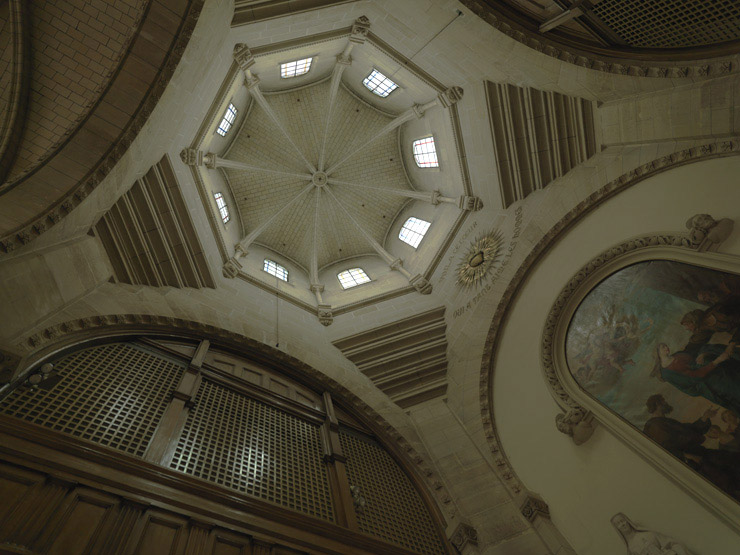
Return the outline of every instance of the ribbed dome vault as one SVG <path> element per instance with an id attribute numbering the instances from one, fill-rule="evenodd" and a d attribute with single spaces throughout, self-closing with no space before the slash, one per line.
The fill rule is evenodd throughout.
<path id="1" fill-rule="evenodd" d="M 294 267 L 292 278 L 282 291 L 277 283 L 274 289 L 308 310 L 316 310 L 321 324 L 331 324 L 333 307 L 345 308 L 368 299 L 375 303 L 385 295 L 409 291 L 409 285 L 424 295 L 432 291 L 428 279 L 453 230 L 460 227 L 467 211 L 480 209 L 481 201 L 472 195 L 463 168 L 455 105 L 464 92 L 458 87 L 446 88 L 411 67 L 408 59 L 398 71 L 407 84 L 386 104 L 375 104 L 377 99 L 360 85 L 357 91 L 350 88 L 377 64 L 396 64 L 370 35 L 368 18 L 360 17 L 329 55 L 324 55 L 323 68 L 314 82 L 301 81 L 290 89 L 291 80 L 275 80 L 275 57 L 263 49 L 259 63 L 246 44 L 234 46 L 234 62 L 218 104 L 227 102 L 228 94 L 241 95 L 240 120 L 234 124 L 234 138 L 211 151 L 189 148 L 180 153 L 184 162 L 216 177 L 229 189 L 243 228 L 239 236 L 229 231 L 234 250 L 228 253 L 224 227 L 219 227 L 225 278 L 241 277 L 264 289 L 273 287 L 265 282 L 261 256 L 250 252 L 274 253 L 277 264 L 290 262 Z M 446 144 L 446 167 L 426 174 L 404 166 L 406 150 L 401 151 L 405 131 L 414 128 L 413 134 L 438 134 Z M 396 227 L 410 200 L 435 205 L 426 217 L 432 219 L 432 240 L 427 240 L 422 253 L 406 245 L 394 248 L 390 229 Z M 361 294 L 341 290 L 332 265 L 352 265 L 351 259 L 360 257 L 373 266 L 376 277 Z M 221 111 L 212 110 L 210 129 L 192 144 L 209 148 Z M 416 125 L 416 121 L 432 110 L 431 125 Z M 281 59 L 290 55 L 276 45 Z M 264 76 L 266 86 L 261 85 L 260 72 Z M 403 257 L 411 258 L 406 268 Z"/>
<path id="2" fill-rule="evenodd" d="M 373 139 L 394 118 L 383 114 L 357 98 L 341 85 L 330 110 L 327 101 L 331 85 L 328 81 L 294 91 L 265 95 L 266 100 L 287 131 L 287 136 L 276 132 L 275 125 L 264 109 L 253 101 L 246 119 L 228 154 L 230 160 L 244 162 L 254 168 L 225 168 L 247 232 L 266 226 L 255 241 L 295 261 L 309 270 L 315 248 L 318 268 L 349 257 L 376 253 L 365 235 L 381 244 L 395 216 L 408 199 L 391 192 L 395 190 L 413 190 L 404 170 L 399 147 L 398 128 Z M 303 156 L 318 170 L 313 173 L 303 160 Z M 320 154 L 323 146 L 325 160 L 320 165 Z M 256 168 L 270 168 L 269 173 Z"/>

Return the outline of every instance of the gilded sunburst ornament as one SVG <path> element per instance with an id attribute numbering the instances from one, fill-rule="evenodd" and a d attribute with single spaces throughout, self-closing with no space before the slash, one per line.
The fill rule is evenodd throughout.
<path id="1" fill-rule="evenodd" d="M 468 288 L 479 283 L 486 275 L 494 263 L 500 258 L 503 241 L 503 237 L 500 231 L 493 230 L 475 239 L 471 244 L 468 250 L 464 255 L 457 269 L 457 284 L 464 287 Z"/>

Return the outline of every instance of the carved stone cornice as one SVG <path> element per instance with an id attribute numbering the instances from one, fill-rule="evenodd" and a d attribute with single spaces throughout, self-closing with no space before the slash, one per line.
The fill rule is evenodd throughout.
<path id="1" fill-rule="evenodd" d="M 658 60 L 654 50 L 650 54 L 634 52 L 625 54 L 617 51 L 598 53 L 587 50 L 586 46 L 579 48 L 568 46 L 525 28 L 500 12 L 496 12 L 482 0 L 460 0 L 462 4 L 495 29 L 515 40 L 539 52 L 562 61 L 594 70 L 617 74 L 644 77 L 679 78 L 716 76 L 738 71 L 738 62 L 736 56 L 736 49 L 731 46 L 728 51 L 718 53 L 711 59 L 693 59 L 686 55 L 671 53 L 679 62 Z"/>
<path id="2" fill-rule="evenodd" d="M 480 408 L 485 437 L 493 454 L 497 473 L 509 490 L 515 494 L 522 492 L 522 486 L 502 448 L 493 416 L 490 384 L 493 384 L 494 359 L 501 336 L 499 332 L 507 318 L 516 298 L 528 275 L 548 249 L 552 247 L 571 227 L 611 197 L 650 177 L 685 164 L 722 157 L 740 155 L 740 140 L 731 140 L 712 143 L 676 152 L 656 159 L 618 177 L 580 202 L 564 216 L 538 241 L 510 279 L 493 316 L 483 351 L 479 387 Z M 673 241 L 676 236 L 666 236 L 665 241 Z M 686 236 L 681 236 L 681 240 L 685 240 Z"/>
<path id="3" fill-rule="evenodd" d="M 422 493 L 429 493 L 448 518 L 455 517 L 457 510 L 449 493 L 432 468 L 407 440 L 386 420 L 359 397 L 335 380 L 311 366 L 284 352 L 246 336 L 207 324 L 173 317 L 143 314 L 113 314 L 81 318 L 54 325 L 30 336 L 18 344 L 18 351 L 26 353 L 33 352 L 28 364 L 34 364 L 52 352 L 94 337 L 161 333 L 169 336 L 190 337 L 201 340 L 208 339 L 212 345 L 219 345 L 241 353 L 251 353 L 290 376 L 300 380 L 309 381 L 315 386 L 328 391 L 348 408 L 356 412 L 373 433 L 386 440 L 388 448 L 404 461 L 408 468 L 416 470 L 413 477 L 427 483 Z"/>
<path id="4" fill-rule="evenodd" d="M 114 145 L 87 176 L 76 184 L 61 200 L 50 207 L 40 217 L 0 238 L 0 252 L 10 252 L 28 243 L 58 223 L 83 201 L 105 178 L 128 149 L 146 123 L 170 81 L 196 26 L 205 0 L 192 0 L 182 20 L 175 40 L 151 87 L 135 114 L 129 121 L 126 128 L 118 138 Z M 90 113 L 85 113 L 78 127 L 64 139 L 69 139 L 84 122 Z M 13 183 L 17 184 L 30 173 L 26 173 Z M 28 171 L 36 170 L 37 166 Z"/>

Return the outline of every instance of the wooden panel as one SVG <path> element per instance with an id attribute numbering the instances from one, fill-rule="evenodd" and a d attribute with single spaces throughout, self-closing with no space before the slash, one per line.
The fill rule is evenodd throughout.
<path id="1" fill-rule="evenodd" d="M 2 503 L 0 503 L 0 522 L 6 522 L 6 518 L 15 510 L 19 502 L 27 493 L 32 486 L 40 482 L 44 479 L 43 475 L 4 464 L 0 466 L 0 499 L 2 499 Z"/>
<path id="2" fill-rule="evenodd" d="M 135 546 L 132 552 L 136 554 L 149 555 L 153 554 L 162 555 L 166 554 L 176 555 L 184 552 L 185 544 L 185 520 L 173 517 L 168 514 L 150 510 L 143 524 L 143 529 L 138 540 L 132 539 Z"/>
<path id="3" fill-rule="evenodd" d="M 83 491 L 76 492 L 77 497 L 73 502 L 64 521 L 54 533 L 54 538 L 48 551 L 49 554 L 58 554 L 62 555 L 74 553 L 82 553 L 91 541 L 95 533 L 100 527 L 105 517 L 114 505 L 114 499 Z"/>

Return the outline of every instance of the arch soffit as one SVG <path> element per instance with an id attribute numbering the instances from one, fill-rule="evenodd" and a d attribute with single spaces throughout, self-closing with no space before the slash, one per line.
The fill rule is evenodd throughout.
<path id="1" fill-rule="evenodd" d="M 457 511 L 445 486 L 434 470 L 399 431 L 360 398 L 344 386 L 315 368 L 284 352 L 253 339 L 218 327 L 173 317 L 135 314 L 116 314 L 75 319 L 49 327 L 29 337 L 18 347 L 24 351 L 14 381 L 49 357 L 81 344 L 136 335 L 148 335 L 168 339 L 210 340 L 211 344 L 239 356 L 249 356 L 255 361 L 302 384 L 327 391 L 353 416 L 365 424 L 408 474 L 439 523 L 455 521 Z"/>
<path id="2" fill-rule="evenodd" d="M 0 230 L 0 252 L 10 252 L 30 242 L 58 223 L 69 214 L 100 184 L 127 150 L 146 123 L 174 73 L 196 26 L 205 0 L 188 0 L 181 14 L 179 25 L 170 44 L 163 46 L 166 53 L 143 95 L 134 85 L 125 85 L 125 79 L 117 79 L 130 57 L 131 67 L 140 62 L 130 55 L 138 42 L 147 43 L 146 30 L 151 0 L 130 40 L 129 47 L 94 103 L 89 107 L 56 147 L 49 152 L 41 162 L 35 164 L 12 182 L 0 184 L 0 196 L 43 183 L 45 178 L 37 176 L 47 171 L 67 176 L 63 168 L 68 156 L 75 156 L 67 152 L 86 151 L 85 144 L 92 136 L 107 145 L 103 155 L 92 163 L 85 161 L 78 165 L 85 173 L 81 178 L 69 176 L 70 186 L 58 198 L 46 204 L 44 210 L 32 216 L 21 225 Z M 97 135 L 95 116 L 107 109 L 105 102 L 116 103 L 122 96 L 128 96 L 135 99 L 141 99 L 134 112 L 126 121 L 117 137 L 113 140 Z M 5 202 L 15 201 L 12 193 L 13 200 L 6 197 Z M 56 168 L 57 163 L 62 170 Z"/>
<path id="3" fill-rule="evenodd" d="M 501 337 L 499 330 L 503 329 L 511 309 L 530 273 L 535 270 L 540 260 L 549 249 L 585 216 L 615 195 L 659 173 L 688 164 L 715 158 L 740 155 L 740 141 L 722 141 L 688 149 L 664 156 L 636 168 L 612 181 L 580 202 L 548 231 L 531 250 L 511 278 L 497 306 L 490 324 L 482 356 L 479 389 L 481 417 L 485 436 L 494 457 L 496 471 L 502 481 L 513 494 L 518 494 L 525 489 L 515 472 L 502 446 L 493 414 L 493 379 L 495 368 L 495 359 Z M 665 234 L 662 241 L 656 238 L 656 244 L 667 245 L 678 239 L 678 235 Z"/>

